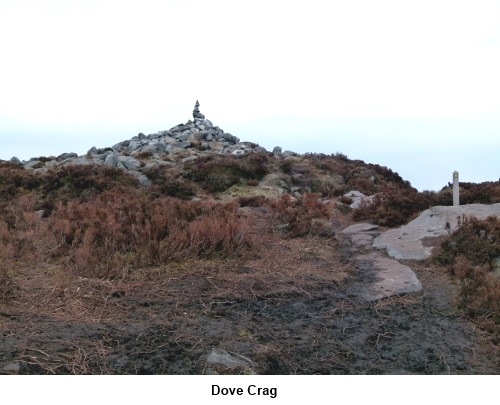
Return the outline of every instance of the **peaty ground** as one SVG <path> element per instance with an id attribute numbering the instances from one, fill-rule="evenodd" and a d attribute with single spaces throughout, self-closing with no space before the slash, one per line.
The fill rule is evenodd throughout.
<path id="1" fill-rule="evenodd" d="M 497 374 L 500 370 L 498 350 L 489 337 L 455 307 L 454 302 L 457 287 L 444 271 L 427 263 L 404 262 L 415 271 L 423 286 L 422 292 L 399 297 L 395 296 L 372 302 L 364 301 L 354 293 L 362 284 L 371 281 L 373 274 L 355 266 L 349 239 L 311 237 L 291 239 L 265 230 L 266 213 L 256 208 L 251 216 L 257 221 L 256 234 L 260 246 L 242 257 L 175 263 L 159 268 L 136 269 L 120 279 L 104 280 L 77 277 L 49 264 L 40 263 L 36 268 L 16 269 L 14 294 L 0 307 L 0 369 L 27 374 L 200 374 L 214 372 L 206 361 L 213 348 L 219 348 L 252 360 L 256 364 L 251 371 L 260 374 Z M 230 373 L 249 372 L 235 368 L 218 371 Z"/>

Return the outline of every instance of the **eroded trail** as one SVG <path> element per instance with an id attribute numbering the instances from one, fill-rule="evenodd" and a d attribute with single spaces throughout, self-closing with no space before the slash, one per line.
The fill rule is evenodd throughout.
<path id="1" fill-rule="evenodd" d="M 455 287 L 447 277 L 427 264 L 401 263 L 413 270 L 422 286 L 420 291 L 369 301 L 359 292 L 361 287 L 377 282 L 377 274 L 359 265 L 354 256 L 367 252 L 352 244 L 351 237 L 290 239 L 263 231 L 264 248 L 247 256 L 224 261 L 196 261 L 140 272 L 126 280 L 102 281 L 84 279 L 26 278 L 18 280 L 19 289 L 18 302 L 3 306 L 0 315 L 0 368 L 8 366 L 4 373 L 19 366 L 18 373 L 197 374 L 210 373 L 307 374 L 467 374 L 498 373 L 500 368 L 497 349 L 454 308 L 453 301 Z M 207 361 L 214 348 L 225 351 L 228 357 L 220 363 Z M 38 285 L 37 296 L 22 296 L 28 285 Z M 264 213 L 255 217 L 265 225 Z"/>

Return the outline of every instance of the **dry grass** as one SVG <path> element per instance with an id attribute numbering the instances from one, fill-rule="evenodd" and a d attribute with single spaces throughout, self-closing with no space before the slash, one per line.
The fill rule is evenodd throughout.
<path id="1" fill-rule="evenodd" d="M 276 227 L 290 236 L 295 237 L 316 235 L 323 236 L 333 236 L 335 228 L 341 224 L 344 224 L 347 220 L 344 214 L 343 214 L 330 203 L 326 204 L 321 199 L 319 194 L 313 193 L 305 193 L 304 195 L 296 199 L 286 195 L 279 199 L 267 202 L 273 211 L 273 222 Z"/>
<path id="2" fill-rule="evenodd" d="M 447 239 L 443 241 L 440 247 L 434 254 L 434 261 L 449 267 L 450 272 L 460 280 L 459 306 L 463 308 L 469 316 L 477 319 L 489 330 L 495 332 L 500 336 L 500 279 L 491 272 L 491 260 L 500 256 L 500 219 L 492 217 L 482 220 L 472 217 L 463 217 L 459 227 Z"/>
<path id="3" fill-rule="evenodd" d="M 9 207 L 8 222 L 0 219 L 0 231 L 1 245 L 0 262 L 4 268 L 8 263 L 21 260 L 25 263 L 45 262 L 64 263 L 82 276 L 118 277 L 133 266 L 153 265 L 173 260 L 209 257 L 216 254 L 226 256 L 235 254 L 252 245 L 248 220 L 237 216 L 238 204 L 183 201 L 178 199 L 163 197 L 151 199 L 138 191 L 131 190 L 128 194 L 111 191 L 106 191 L 95 197 L 83 202 L 57 203 L 50 218 L 42 218 L 34 212 L 33 199 L 23 196 Z"/>

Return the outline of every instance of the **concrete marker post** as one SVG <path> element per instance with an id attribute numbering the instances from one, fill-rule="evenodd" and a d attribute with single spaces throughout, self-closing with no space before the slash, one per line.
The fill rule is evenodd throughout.
<path id="1" fill-rule="evenodd" d="M 453 174 L 453 206 L 458 206 L 460 205 L 459 198 L 459 173 L 458 171 L 454 171 Z"/>

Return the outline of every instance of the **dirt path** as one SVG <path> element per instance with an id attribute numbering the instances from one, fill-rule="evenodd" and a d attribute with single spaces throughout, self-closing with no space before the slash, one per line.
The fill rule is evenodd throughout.
<path id="1" fill-rule="evenodd" d="M 48 271 L 44 276 L 27 278 L 28 270 L 16 281 L 20 289 L 17 301 L 0 307 L 0 368 L 19 366 L 19 373 L 196 374 L 211 372 L 206 358 L 214 347 L 247 357 L 256 363 L 253 371 L 260 374 L 497 374 L 500 370 L 498 351 L 477 328 L 458 313 L 453 304 L 454 286 L 445 274 L 425 264 L 404 263 L 414 269 L 424 289 L 417 293 L 368 302 L 354 293 L 360 284 L 368 282 L 366 273 L 356 271 L 348 238 L 332 239 L 318 238 L 288 239 L 272 234 L 263 234 L 265 248 L 246 257 L 210 262 L 193 262 L 140 272 L 126 280 L 105 281 L 55 278 L 56 270 Z M 38 285 L 38 295 L 23 296 L 23 291 L 31 291 Z M 238 369 L 224 371 L 238 373 Z"/>

